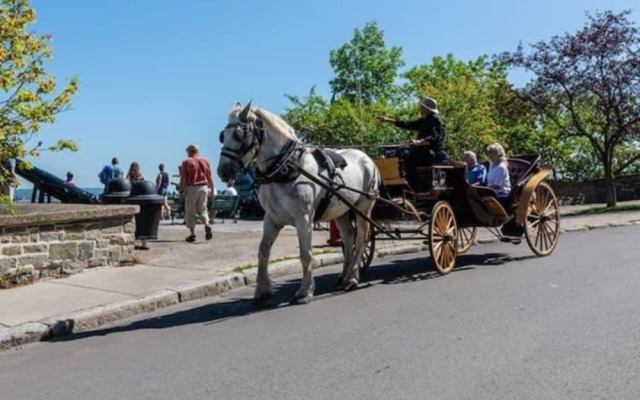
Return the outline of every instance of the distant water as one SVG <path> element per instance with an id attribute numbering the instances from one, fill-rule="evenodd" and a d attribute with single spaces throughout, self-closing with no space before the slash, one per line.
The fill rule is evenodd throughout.
<path id="1" fill-rule="evenodd" d="M 28 188 L 20 189 L 20 188 L 15 190 L 14 197 L 14 202 L 30 202 L 32 194 L 32 188 Z M 104 188 L 80 188 L 91 193 L 97 196 L 103 193 Z M 53 197 L 51 200 L 52 202 L 57 201 Z"/>

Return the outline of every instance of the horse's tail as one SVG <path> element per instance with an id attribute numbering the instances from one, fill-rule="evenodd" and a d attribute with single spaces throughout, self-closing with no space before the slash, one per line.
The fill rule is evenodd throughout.
<path id="1" fill-rule="evenodd" d="M 374 196 L 377 197 L 379 196 L 379 193 L 382 182 L 381 174 L 376 164 L 374 163 L 373 162 L 374 168 L 374 176 L 372 182 L 371 188 L 370 189 Z"/>

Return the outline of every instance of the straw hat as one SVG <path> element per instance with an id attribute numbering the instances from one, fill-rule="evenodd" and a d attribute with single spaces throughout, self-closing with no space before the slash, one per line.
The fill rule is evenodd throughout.
<path id="1" fill-rule="evenodd" d="M 434 113 L 439 113 L 438 109 L 437 108 L 437 102 L 433 98 L 427 97 L 422 101 L 421 106 L 429 110 Z"/>

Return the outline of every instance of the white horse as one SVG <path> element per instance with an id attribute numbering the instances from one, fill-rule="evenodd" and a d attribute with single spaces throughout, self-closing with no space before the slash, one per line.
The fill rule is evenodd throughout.
<path id="1" fill-rule="evenodd" d="M 257 174 L 261 179 L 259 200 L 266 213 L 263 223 L 263 235 L 259 246 L 257 284 L 253 301 L 259 305 L 269 300 L 273 295 L 273 286 L 268 274 L 268 263 L 272 246 L 280 231 L 286 225 L 293 225 L 297 230 L 303 274 L 302 282 L 291 304 L 304 304 L 312 300 L 315 286 L 312 273 L 312 234 L 314 221 L 336 221 L 345 249 L 355 249 L 344 253 L 344 263 L 340 281 L 343 289 L 348 290 L 357 287 L 359 280 L 358 262 L 361 258 L 368 239 L 369 223 L 362 215 L 370 216 L 381 180 L 378 170 L 374 162 L 363 152 L 353 149 L 335 150 L 346 160 L 346 166 L 335 169 L 335 178 L 328 177 L 331 167 L 313 155 L 314 147 L 304 145 L 296 135 L 294 129 L 278 116 L 266 110 L 248 105 L 243 110 L 239 102 L 230 113 L 228 123 L 220 135 L 220 140 L 223 145 L 217 171 L 223 182 L 233 179 L 253 161 L 257 162 Z M 319 181 L 335 186 L 330 190 L 317 183 Z"/>

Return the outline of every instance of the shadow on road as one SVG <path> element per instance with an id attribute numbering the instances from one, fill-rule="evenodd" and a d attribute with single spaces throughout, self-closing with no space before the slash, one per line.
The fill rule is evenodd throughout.
<path id="1" fill-rule="evenodd" d="M 212 324 L 235 318 L 289 306 L 289 301 L 294 295 L 300 284 L 300 278 L 286 280 L 276 285 L 274 297 L 263 307 L 257 309 L 251 298 L 239 298 L 235 297 L 224 300 L 216 300 L 216 302 L 166 315 L 144 319 L 126 325 L 99 329 L 90 331 L 77 333 L 54 339 L 53 342 L 73 341 L 88 338 L 138 330 L 157 329 L 162 329 L 193 324 Z M 362 277 L 360 287 L 356 290 L 364 290 L 382 284 L 401 284 L 443 277 L 435 270 L 432 259 L 417 255 L 414 259 L 390 260 L 383 264 L 375 265 L 368 269 Z M 489 253 L 480 255 L 462 255 L 457 258 L 457 266 L 451 273 L 458 273 L 484 265 L 500 265 L 531 257 L 511 257 L 502 253 Z M 314 302 L 326 300 L 335 296 L 349 295 L 335 287 L 339 275 L 333 271 L 325 273 L 317 269 L 315 277 L 316 286 Z M 385 262 L 384 258 L 378 261 Z M 65 321 L 72 324 L 74 321 Z"/>

